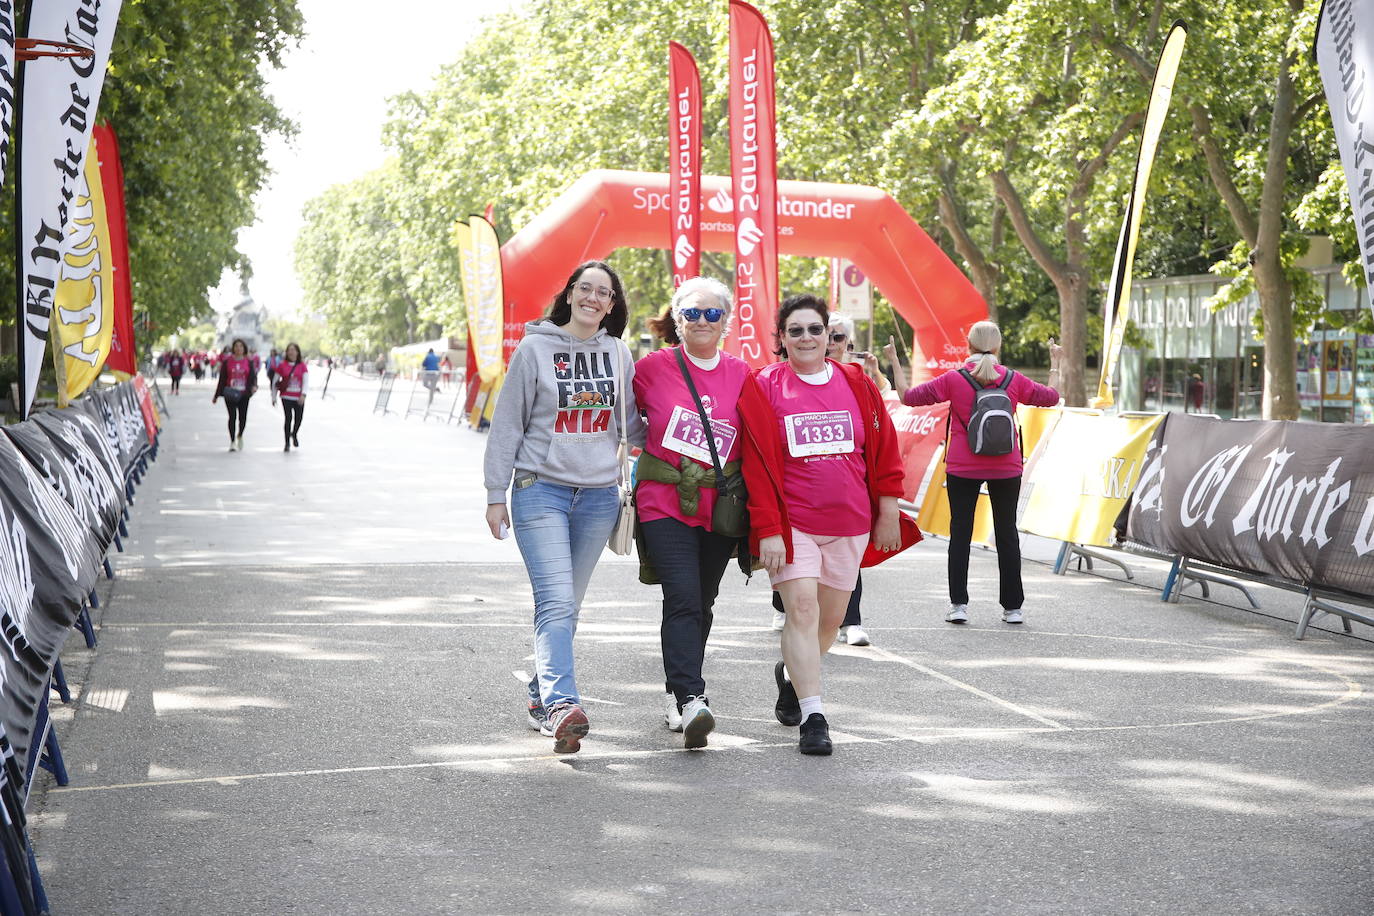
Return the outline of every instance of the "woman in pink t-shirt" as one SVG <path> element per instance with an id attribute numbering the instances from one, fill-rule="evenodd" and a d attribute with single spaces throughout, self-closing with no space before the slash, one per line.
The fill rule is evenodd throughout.
<path id="1" fill-rule="evenodd" d="M 738 403 L 743 387 L 751 383 L 748 363 L 718 349 L 728 330 L 732 296 L 726 286 L 713 279 L 698 277 L 684 281 L 661 317 L 648 322 L 655 334 L 673 346 L 655 351 L 637 362 L 634 377 L 635 402 L 647 418 L 648 439 L 637 469 L 636 505 L 644 546 L 661 584 L 663 594 L 662 649 L 665 677 L 665 721 L 669 729 L 683 732 L 686 748 L 704 748 L 714 724 L 702 672 L 705 648 L 713 620 L 713 605 L 725 570 L 740 544 L 740 537 L 712 531 L 712 516 L 717 498 L 717 463 L 726 477 L 739 470 L 741 424 Z M 708 444 L 701 413 L 710 421 L 712 440 Z M 687 376 L 698 395 L 694 398 Z"/>
<path id="2" fill-rule="evenodd" d="M 965 366 L 905 391 L 902 400 L 907 406 L 923 406 L 950 401 L 950 423 L 946 459 L 946 486 L 951 515 L 948 554 L 948 580 L 951 607 L 945 618 L 948 623 L 967 623 L 968 599 L 967 582 L 971 537 L 980 488 L 986 483 L 992 508 L 999 573 L 999 600 L 1003 609 L 1002 619 L 1009 624 L 1022 624 L 1024 595 L 1020 567 L 1019 535 L 1015 526 L 1024 457 L 1019 439 L 1019 426 L 1010 453 L 995 456 L 975 454 L 969 445 L 968 426 L 974 407 L 976 390 L 1000 386 L 1010 370 L 997 364 L 1002 334 L 992 321 L 981 321 L 970 327 L 968 342 L 970 357 Z M 1060 397 L 1055 387 L 1038 384 L 1020 373 L 1014 373 L 1005 390 L 1013 403 L 1047 408 L 1058 404 Z M 1050 383 L 1058 384 L 1063 348 L 1050 339 Z"/>
<path id="3" fill-rule="evenodd" d="M 745 473 L 749 491 L 750 520 L 758 542 L 758 554 L 787 610 L 781 641 L 783 660 L 774 667 L 779 694 L 775 712 L 782 725 L 800 725 L 799 750 L 805 754 L 830 754 L 832 745 L 821 701 L 820 659 L 836 639 L 867 546 L 890 553 L 902 545 L 897 501 L 903 490 L 903 471 L 892 421 L 877 389 L 859 365 L 826 359 L 828 310 L 823 300 L 805 293 L 786 299 L 777 313 L 778 354 L 787 359 L 757 371 L 759 410 L 767 419 L 756 419 L 755 399 L 746 391 L 742 406 L 746 426 Z"/>
<path id="4" fill-rule="evenodd" d="M 218 383 L 212 399 L 212 403 L 224 397 L 228 413 L 229 451 L 242 450 L 249 400 L 257 389 L 256 368 L 249 357 L 246 343 L 243 339 L 237 338 L 233 341 L 230 353 L 220 362 Z"/>

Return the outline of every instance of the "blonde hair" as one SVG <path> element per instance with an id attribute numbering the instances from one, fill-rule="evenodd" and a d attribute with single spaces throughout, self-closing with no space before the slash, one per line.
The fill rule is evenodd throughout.
<path id="1" fill-rule="evenodd" d="M 1001 334 L 996 324 L 985 320 L 972 325 L 968 333 L 968 344 L 971 357 L 976 363 L 972 373 L 975 379 L 985 385 L 994 382 L 997 378 L 996 366 L 1000 363 L 995 351 L 1000 350 Z"/>

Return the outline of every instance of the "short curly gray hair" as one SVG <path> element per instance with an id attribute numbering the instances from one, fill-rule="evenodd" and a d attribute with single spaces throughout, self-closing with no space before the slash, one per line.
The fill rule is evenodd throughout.
<path id="1" fill-rule="evenodd" d="M 733 305 L 731 291 L 725 284 L 714 278 L 699 276 L 685 280 L 674 293 L 670 303 L 670 311 L 680 336 L 685 325 L 680 314 L 684 302 L 691 294 L 705 292 L 715 297 L 726 314 L 723 319 L 722 339 L 729 336 L 733 314 Z"/>

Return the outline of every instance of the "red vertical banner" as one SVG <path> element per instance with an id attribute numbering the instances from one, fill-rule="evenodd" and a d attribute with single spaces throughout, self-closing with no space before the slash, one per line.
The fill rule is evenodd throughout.
<path id="1" fill-rule="evenodd" d="M 778 304 L 777 260 L 778 256 L 777 211 L 776 126 L 774 83 L 774 59 L 772 41 L 765 19 L 754 7 L 739 0 L 730 0 L 729 125 L 736 265 L 734 333 L 727 339 L 726 348 L 756 368 L 771 362 L 773 324 Z"/>
<path id="2" fill-rule="evenodd" d="M 116 133 L 107 122 L 92 128 L 105 200 L 113 274 L 113 330 L 110 351 L 105 363 L 106 368 L 133 376 L 138 371 L 133 326 L 133 308 L 128 246 L 123 172 Z"/>
<path id="3" fill-rule="evenodd" d="M 690 51 L 684 45 L 669 41 L 669 213 L 674 289 L 680 286 L 685 280 L 700 275 L 701 223 L 701 163 L 702 159 L 701 84 L 697 65 Z"/>

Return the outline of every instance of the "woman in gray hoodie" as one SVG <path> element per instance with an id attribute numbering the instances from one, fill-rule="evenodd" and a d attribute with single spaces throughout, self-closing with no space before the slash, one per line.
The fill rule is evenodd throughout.
<path id="1" fill-rule="evenodd" d="M 575 753 L 590 728 L 574 678 L 573 644 L 581 603 L 593 570 L 609 538 L 618 510 L 619 398 L 623 397 L 628 436 L 635 445 L 644 443 L 643 424 L 633 396 L 633 359 L 621 338 L 627 321 L 627 307 L 620 279 L 607 263 L 591 260 L 575 269 L 543 319 L 527 324 L 524 337 L 514 352 L 492 419 L 484 465 L 487 502 L 486 521 L 494 537 L 503 538 L 512 527 L 534 591 L 535 672 L 528 689 L 528 724 L 554 739 L 556 753 Z M 505 495 L 514 480 L 509 513 Z"/>

